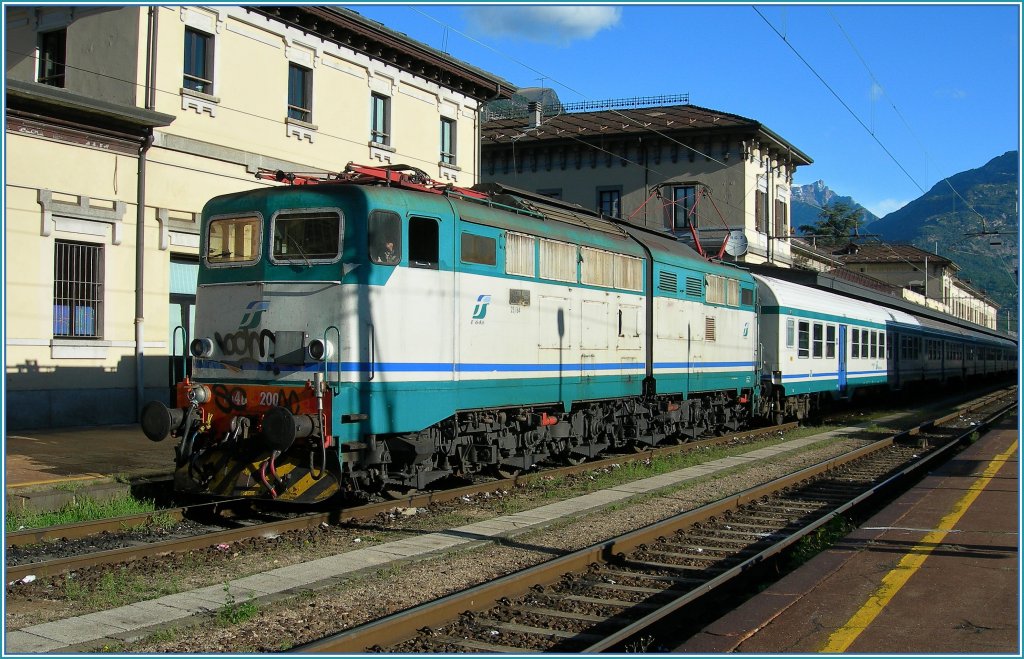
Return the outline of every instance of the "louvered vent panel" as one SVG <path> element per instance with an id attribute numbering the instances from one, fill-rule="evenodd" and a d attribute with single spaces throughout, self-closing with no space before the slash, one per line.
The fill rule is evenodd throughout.
<path id="1" fill-rule="evenodd" d="M 673 293 L 677 292 L 678 282 L 678 277 L 676 273 L 661 271 L 659 279 L 659 289 L 663 291 Z"/>
<path id="2" fill-rule="evenodd" d="M 698 299 L 702 297 L 702 291 L 701 280 L 698 278 L 686 277 L 686 287 L 685 292 L 687 296 L 693 297 Z"/>
<path id="3" fill-rule="evenodd" d="M 705 319 L 705 340 L 711 342 L 716 341 L 716 317 L 706 316 Z"/>

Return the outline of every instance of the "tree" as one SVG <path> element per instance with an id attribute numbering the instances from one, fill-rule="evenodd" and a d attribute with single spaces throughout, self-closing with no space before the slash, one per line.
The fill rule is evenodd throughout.
<path id="1" fill-rule="evenodd" d="M 818 221 L 812 225 L 801 225 L 798 230 L 805 235 L 814 236 L 814 243 L 830 246 L 837 246 L 849 242 L 851 238 L 857 234 L 862 222 L 862 209 L 855 208 L 846 202 L 838 201 L 830 205 L 824 205 L 818 215 Z"/>

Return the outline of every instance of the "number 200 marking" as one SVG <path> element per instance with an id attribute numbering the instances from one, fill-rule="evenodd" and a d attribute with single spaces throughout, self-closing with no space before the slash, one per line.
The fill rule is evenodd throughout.
<path id="1" fill-rule="evenodd" d="M 264 406 L 277 406 L 280 397 L 279 393 L 271 392 L 260 392 L 259 401 L 259 405 Z"/>

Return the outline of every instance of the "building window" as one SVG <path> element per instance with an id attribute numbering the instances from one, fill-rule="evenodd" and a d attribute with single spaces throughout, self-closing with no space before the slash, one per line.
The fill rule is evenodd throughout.
<path id="1" fill-rule="evenodd" d="M 312 71 L 296 64 L 290 62 L 289 67 L 288 98 L 288 117 L 294 119 L 308 123 L 312 122 L 311 106 L 312 86 Z"/>
<path id="2" fill-rule="evenodd" d="M 54 261 L 53 316 L 53 336 L 68 338 L 102 338 L 103 278 L 103 245 L 57 240 L 55 244 Z"/>
<path id="3" fill-rule="evenodd" d="M 185 27 L 184 50 L 183 85 L 185 89 L 213 95 L 213 37 L 197 30 Z"/>
<path id="4" fill-rule="evenodd" d="M 391 141 L 390 136 L 390 98 L 386 96 L 375 93 L 371 94 L 371 141 L 377 144 L 390 145 Z"/>
<path id="5" fill-rule="evenodd" d="M 598 189 L 598 209 L 601 214 L 613 217 L 621 217 L 621 188 L 615 188 L 613 189 Z"/>
<path id="6" fill-rule="evenodd" d="M 39 65 L 37 79 L 39 83 L 61 88 L 65 87 L 66 42 L 67 34 L 66 28 L 40 34 L 39 59 Z"/>
<path id="7" fill-rule="evenodd" d="M 789 233 L 788 206 L 782 199 L 775 199 L 774 235 L 778 237 L 787 237 Z"/>
<path id="8" fill-rule="evenodd" d="M 696 200 L 696 186 L 679 186 L 673 188 L 673 207 L 674 211 L 673 220 L 673 225 L 676 230 L 687 230 L 699 227 Z"/>
<path id="9" fill-rule="evenodd" d="M 456 165 L 455 147 L 456 143 L 456 136 L 455 132 L 456 126 L 456 121 L 452 119 L 442 117 L 440 121 L 440 162 L 447 165 Z"/>
<path id="10" fill-rule="evenodd" d="M 768 197 L 767 192 L 758 190 L 755 195 L 755 222 L 756 230 L 762 233 L 768 234 Z"/>

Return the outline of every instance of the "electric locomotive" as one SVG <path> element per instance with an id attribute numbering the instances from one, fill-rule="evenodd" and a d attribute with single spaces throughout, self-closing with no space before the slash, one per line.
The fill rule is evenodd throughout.
<path id="1" fill-rule="evenodd" d="M 749 423 L 758 389 L 756 284 L 749 272 L 705 260 L 683 243 L 567 204 L 503 188 L 464 189 L 438 184 L 410 166 L 374 168 L 349 165 L 343 173 L 321 177 L 276 173 L 271 176 L 289 184 L 216 197 L 203 208 L 192 375 L 178 384 L 171 406 L 153 400 L 144 407 L 140 423 L 150 440 L 177 438 L 176 489 L 213 496 L 247 496 L 309 503 L 352 491 L 401 494 L 447 477 L 491 470 L 507 475 L 547 461 L 575 463 L 610 449 L 640 448 L 738 429 Z"/>

